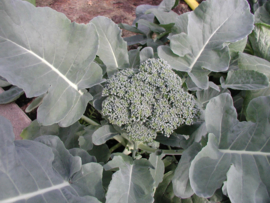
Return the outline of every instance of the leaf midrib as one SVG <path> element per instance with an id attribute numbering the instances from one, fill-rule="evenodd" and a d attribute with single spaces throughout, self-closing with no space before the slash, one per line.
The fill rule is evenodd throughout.
<path id="1" fill-rule="evenodd" d="M 21 200 L 29 199 L 29 198 L 44 194 L 54 190 L 58 190 L 65 187 L 70 186 L 70 184 L 66 181 L 63 182 L 63 183 L 56 185 L 55 185 L 51 187 L 39 190 L 35 192 L 30 192 L 32 193 L 24 194 L 16 197 L 8 198 L 10 199 L 1 200 L 0 203 L 10 203 L 15 202 Z"/>
<path id="2" fill-rule="evenodd" d="M 205 49 L 205 48 L 208 44 L 209 42 L 212 38 L 217 32 L 227 21 L 231 16 L 230 16 L 226 18 L 222 24 L 215 29 L 215 30 L 206 41 L 201 49 L 195 58 L 192 63 L 189 67 L 190 67 L 190 70 L 192 70 L 194 66 L 197 62 L 202 53 Z"/>
<path id="3" fill-rule="evenodd" d="M 66 82 L 67 82 L 69 86 L 70 86 L 74 89 L 79 92 L 80 95 L 83 95 L 83 92 L 77 88 L 79 87 L 71 81 L 56 68 L 51 64 L 43 58 L 38 55 L 32 51 L 27 49 L 20 45 L 12 41 L 7 38 L 5 38 L 1 36 L 0 37 L 7 41 L 24 50 L 28 53 L 39 59 L 39 60 L 50 68 L 61 78 Z"/>
<path id="4" fill-rule="evenodd" d="M 218 150 L 223 153 L 232 154 L 239 154 L 244 155 L 242 154 L 249 155 L 257 155 L 266 156 L 270 156 L 270 152 L 254 151 L 238 150 L 233 150 L 223 149 Z"/>

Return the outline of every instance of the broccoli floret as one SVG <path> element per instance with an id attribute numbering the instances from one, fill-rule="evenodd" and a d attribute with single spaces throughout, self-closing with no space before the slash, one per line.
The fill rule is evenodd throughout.
<path id="1" fill-rule="evenodd" d="M 131 140 L 147 142 L 152 142 L 156 137 L 158 132 L 164 134 L 164 136 L 169 137 L 177 127 L 183 124 L 191 125 L 196 118 L 198 117 L 199 111 L 195 103 L 193 96 L 181 88 L 182 83 L 180 77 L 172 71 L 168 63 L 161 59 L 149 59 L 141 64 L 139 69 L 125 69 L 118 72 L 109 79 L 101 95 L 108 97 L 102 102 L 102 113 L 109 121 L 111 123 L 120 127 L 126 131 Z"/>

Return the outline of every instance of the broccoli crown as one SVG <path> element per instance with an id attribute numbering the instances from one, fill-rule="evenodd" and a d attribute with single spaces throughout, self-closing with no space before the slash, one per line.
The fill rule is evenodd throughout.
<path id="1" fill-rule="evenodd" d="M 108 97 L 102 102 L 102 113 L 109 121 L 109 122 L 122 128 L 126 131 L 131 140 L 147 142 L 151 142 L 156 138 L 157 133 L 161 133 L 168 137 L 169 137 L 176 128 L 183 124 L 191 125 L 198 115 L 199 111 L 195 103 L 193 96 L 181 88 L 182 83 L 180 77 L 172 71 L 168 63 L 161 59 L 149 59 L 141 64 L 139 69 L 125 69 L 118 72 L 109 79 L 101 95 Z"/>

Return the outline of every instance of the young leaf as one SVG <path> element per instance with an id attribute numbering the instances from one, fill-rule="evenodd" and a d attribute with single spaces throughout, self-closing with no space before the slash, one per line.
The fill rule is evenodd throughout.
<path id="1" fill-rule="evenodd" d="M 134 26 L 136 24 L 138 29 L 142 31 L 146 36 L 150 31 L 151 30 L 147 27 L 143 25 L 137 24 L 137 21 L 141 19 L 148 20 L 146 21 L 152 22 L 154 21 L 154 17 L 156 17 L 152 14 L 146 14 L 146 11 L 152 8 L 157 8 L 157 6 L 147 5 L 138 5 L 140 6 L 136 7 L 136 18 L 133 23 Z"/>
<path id="2" fill-rule="evenodd" d="M 154 14 L 160 23 L 161 24 L 166 24 L 175 23 L 176 20 L 178 16 L 178 14 L 173 11 L 168 11 L 170 12 L 163 11 L 157 8 L 153 8 L 146 11 L 147 14 L 150 13 Z"/>
<path id="3" fill-rule="evenodd" d="M 7 80 L 1 76 L 0 77 L 0 87 L 6 87 L 12 85 L 8 82 L 7 81 Z"/>
<path id="4" fill-rule="evenodd" d="M 187 198 L 191 197 L 194 193 L 193 189 L 191 187 L 189 177 L 189 170 L 191 163 L 191 162 L 201 149 L 201 147 L 199 143 L 194 142 L 191 146 L 184 151 L 176 169 L 172 180 L 174 190 L 174 194 L 179 197 L 183 198 Z"/>
<path id="5" fill-rule="evenodd" d="M 20 135 L 23 139 L 33 140 L 38 137 L 44 135 L 58 135 L 59 133 L 59 126 L 56 124 L 48 126 L 44 126 L 37 122 L 37 120 L 34 120 L 29 126 L 24 129 Z"/>
<path id="6" fill-rule="evenodd" d="M 124 38 L 124 39 L 127 43 L 128 46 L 136 44 L 142 44 L 140 45 L 146 44 L 147 40 L 147 37 L 144 35 L 135 35 L 133 36 Z"/>
<path id="7" fill-rule="evenodd" d="M 117 25 L 110 19 L 105 17 L 99 16 L 97 17 L 96 17 L 91 21 L 95 26 L 99 36 L 99 43 L 100 43 L 97 54 L 107 67 L 107 73 L 109 77 L 111 76 L 119 69 L 125 68 L 129 66 L 127 47 L 126 43 L 121 36 L 121 31 Z"/>
<path id="8" fill-rule="evenodd" d="M 233 62 L 237 61 L 238 53 L 239 52 L 243 52 L 246 46 L 247 42 L 247 37 L 243 38 L 243 39 L 233 43 L 229 44 L 229 48 L 230 54 L 231 59 L 230 66 L 234 63 Z"/>
<path id="9" fill-rule="evenodd" d="M 169 202 L 170 203 L 174 201 L 171 201 L 173 197 L 171 196 L 174 196 L 172 186 L 171 188 L 171 183 L 173 176 L 173 171 L 170 171 L 165 174 L 162 182 L 161 182 L 156 190 L 154 197 L 155 197 L 155 203 L 160 203 L 167 202 L 165 203 Z"/>
<path id="10" fill-rule="evenodd" d="M 269 81 L 270 79 L 270 62 L 261 58 L 254 56 L 242 53 L 240 55 L 239 53 L 238 64 L 239 68 L 243 70 L 254 70 L 261 73 L 265 74 L 268 78 Z M 255 98 L 261 96 L 269 96 L 270 94 L 270 87 L 260 90 L 247 91 L 245 92 L 244 103 L 244 107 L 243 105 L 244 111 L 246 109 L 250 101 Z"/>
<path id="11" fill-rule="evenodd" d="M 222 88 L 227 89 L 225 88 L 229 88 L 239 90 L 254 90 L 263 89 L 269 86 L 269 81 L 267 77 L 262 73 L 252 70 L 244 70 L 238 69 L 240 70 L 235 70 L 229 71 L 225 82 L 222 76 L 221 80 L 220 80 Z"/>
<path id="12" fill-rule="evenodd" d="M 159 156 L 154 153 L 151 153 L 149 158 L 149 162 L 151 163 L 154 168 L 155 169 L 150 168 L 150 172 L 154 180 L 154 187 L 158 187 L 159 183 L 162 182 L 164 173 L 164 161 L 163 163 L 162 159 L 164 156 L 165 155 L 161 155 Z"/>
<path id="13" fill-rule="evenodd" d="M 25 110 L 26 113 L 28 113 L 32 111 L 37 108 L 39 107 L 37 106 L 40 106 L 45 95 L 42 95 L 38 97 L 33 100 Z"/>
<path id="14" fill-rule="evenodd" d="M 254 55 L 270 61 L 270 25 L 262 24 L 256 24 L 254 29 L 252 33 L 249 36 L 249 41 L 251 46 L 253 50 Z M 269 6 L 270 8 L 270 3 Z"/>
<path id="15" fill-rule="evenodd" d="M 118 23 L 119 28 L 127 30 L 134 33 L 144 34 L 144 33 L 136 28 L 137 27 L 131 26 L 129 25 L 124 23 L 120 23 L 119 25 Z"/>
<path id="16" fill-rule="evenodd" d="M 169 136 L 171 137 L 165 137 L 164 135 L 158 134 L 155 140 L 160 143 L 166 145 L 174 147 L 179 147 L 184 148 L 184 147 L 186 144 L 186 138 L 182 135 L 174 133 Z"/>
<path id="17" fill-rule="evenodd" d="M 106 197 L 106 203 L 116 203 L 114 202 L 123 203 L 131 203 L 137 202 L 152 203 L 153 199 L 152 194 L 154 185 L 154 181 L 150 173 L 149 168 L 152 165 L 146 160 L 142 159 L 136 160 L 132 163 L 123 157 L 124 155 L 120 157 L 119 171 L 115 172 L 112 179 L 111 183 L 110 183 Z M 113 161 L 116 158 L 114 157 Z"/>
<path id="18" fill-rule="evenodd" d="M 141 19 L 136 22 L 139 24 L 144 25 L 148 27 L 149 27 L 150 30 L 156 33 L 161 33 L 167 31 L 162 27 L 161 27 L 158 25 L 154 23 L 152 23 L 146 20 L 142 19 Z"/>
<path id="19" fill-rule="evenodd" d="M 86 164 L 92 162 L 97 162 L 96 158 L 94 156 L 88 155 L 90 154 L 86 151 L 82 149 L 78 148 L 71 148 L 73 149 L 69 149 L 70 154 L 74 156 L 79 156 L 81 158 L 82 162 L 82 164 Z"/>
<path id="20" fill-rule="evenodd" d="M 242 203 L 251 202 L 267 202 L 270 198 L 269 194 L 270 188 L 269 184 L 270 180 L 266 172 L 270 170 L 269 164 L 270 154 L 270 139 L 269 132 L 270 126 L 268 120 L 270 116 L 270 97 L 259 97 L 251 101 L 247 109 L 247 122 L 238 122 L 236 111 L 233 105 L 233 101 L 230 95 L 226 93 L 213 98 L 208 104 L 206 110 L 206 124 L 209 135 L 207 146 L 202 149 L 191 163 L 190 174 L 191 185 L 196 194 L 203 197 L 209 197 L 213 195 L 216 189 L 220 188 L 223 182 L 227 179 L 227 189 L 229 197 L 232 202 Z"/>
<path id="21" fill-rule="evenodd" d="M 19 98 L 20 96 L 24 94 L 24 91 L 22 89 L 15 86 L 14 86 L 9 89 L 10 90 L 4 91 L 4 92 L 0 94 L 0 104 L 7 104 L 12 102 Z"/>
<path id="22" fill-rule="evenodd" d="M 140 64 L 140 52 L 139 48 L 137 49 L 130 50 L 128 53 L 129 55 L 130 68 L 138 68 Z"/>
<path id="23" fill-rule="evenodd" d="M 110 155 L 110 151 L 107 145 L 105 144 L 101 144 L 103 145 L 95 146 L 97 145 L 92 145 L 92 149 L 87 151 L 89 154 L 96 157 L 98 163 L 103 163 L 101 162 L 105 163 L 109 160 L 111 153 Z"/>
<path id="24" fill-rule="evenodd" d="M 4 118 L 0 116 L 0 135 L 1 139 L 0 146 L 0 191 L 0 202 L 23 202 L 28 201 L 44 203 L 49 202 L 55 203 L 60 202 L 81 202 L 85 203 L 90 202 L 98 203 L 96 196 L 101 199 L 105 197 L 101 184 L 102 166 L 96 163 L 90 163 L 82 165 L 79 157 L 72 156 L 65 148 L 62 142 L 57 137 L 47 136 L 43 136 L 39 141 L 25 140 L 14 142 L 14 135 L 10 122 Z"/>
<path id="25" fill-rule="evenodd" d="M 92 140 L 95 145 L 100 145 L 106 143 L 106 141 L 119 134 L 119 132 L 114 129 L 113 126 L 109 125 L 104 125 L 102 126 L 95 131 L 92 136 Z"/>
<path id="26" fill-rule="evenodd" d="M 200 90 L 196 92 L 197 101 L 204 107 L 206 106 L 206 105 L 209 101 L 211 99 L 214 97 L 218 96 L 218 95 L 226 92 L 230 92 L 226 89 L 221 88 L 221 89 L 212 82 L 209 82 L 209 88 L 205 90 Z M 216 88 L 217 86 L 218 88 L 218 89 Z"/>
<path id="27" fill-rule="evenodd" d="M 263 23 L 270 24 L 270 2 L 266 2 L 269 0 L 259 0 L 261 7 L 257 9 L 254 15 L 255 17 L 255 23 Z"/>
<path id="28" fill-rule="evenodd" d="M 65 128 L 60 127 L 56 124 L 48 126 L 44 126 L 41 124 L 36 121 L 38 120 L 34 120 L 28 127 L 23 130 L 20 136 L 24 139 L 34 140 L 36 138 L 43 135 L 54 135 L 59 137 L 65 145 L 66 148 L 69 149 L 77 147 L 79 147 L 79 143 L 78 139 L 81 134 L 86 133 L 84 127 L 78 122 L 77 122 L 70 126 Z"/>
<path id="29" fill-rule="evenodd" d="M 150 47 L 146 47 L 142 49 L 140 53 L 140 63 L 142 63 L 146 61 L 146 60 L 150 58 L 154 58 L 154 52 L 152 48 Z"/>
<path id="30" fill-rule="evenodd" d="M 88 103 L 93 97 L 85 90 L 81 86 L 86 79 L 88 82 L 88 88 L 101 81 L 102 75 L 102 71 L 100 67 L 91 64 L 96 55 L 98 44 L 98 37 L 94 25 L 90 23 L 86 25 L 80 24 L 72 23 L 64 15 L 49 8 L 37 8 L 27 2 L 19 0 L 0 0 L 0 25 L 1 29 L 0 34 L 0 75 L 4 77 L 11 83 L 23 89 L 28 97 L 35 97 L 46 94 L 41 105 L 38 109 L 37 118 L 39 122 L 45 125 L 50 125 L 57 123 L 62 126 L 69 126 L 78 120 L 83 114 Z M 90 83 L 89 76 L 90 72 L 95 73 Z"/>
<path id="31" fill-rule="evenodd" d="M 171 10 L 175 5 L 177 2 L 174 1 L 176 0 L 164 0 L 159 4 L 158 9 L 162 11 L 167 12 L 171 11 Z"/>
<path id="32" fill-rule="evenodd" d="M 235 42 L 247 36 L 253 30 L 253 17 L 249 10 L 248 3 L 244 0 L 237 0 L 217 1 L 211 0 L 202 2 L 195 10 L 179 20 L 183 23 L 188 23 L 187 28 L 187 34 L 178 34 L 170 37 L 172 41 L 171 46 L 172 51 L 174 54 L 181 53 L 179 57 L 173 56 L 171 52 L 169 54 L 166 46 L 162 46 L 158 48 L 158 55 L 170 63 L 169 58 L 173 57 L 175 61 L 173 61 L 172 68 L 176 69 L 176 70 L 189 72 L 190 77 L 196 85 L 202 89 L 208 89 L 208 73 L 204 72 L 204 68 L 210 71 L 218 72 L 227 70 L 228 68 L 230 58 L 228 47 L 223 43 L 230 42 Z M 178 48 L 185 46 L 184 52 Z M 179 66 L 174 66 L 175 62 L 179 64 Z M 182 57 L 183 53 L 189 53 Z M 187 51 L 189 48 L 190 52 Z"/>

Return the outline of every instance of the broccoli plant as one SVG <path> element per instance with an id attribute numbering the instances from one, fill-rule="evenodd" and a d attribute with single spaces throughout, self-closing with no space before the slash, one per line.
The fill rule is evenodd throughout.
<path id="1" fill-rule="evenodd" d="M 269 85 L 270 73 L 269 53 L 270 1 L 257 9 L 254 16 L 250 12 L 250 7 L 247 0 L 205 0 L 194 11 L 180 15 L 170 10 L 180 2 L 176 0 L 163 0 L 158 7 L 146 6 L 138 7 L 134 26 L 125 28 L 141 33 L 131 40 L 144 46 L 128 51 L 127 42 L 121 37 L 121 29 L 107 17 L 96 17 L 84 26 L 70 21 L 65 16 L 49 8 L 37 8 L 28 2 L 19 0 L 0 0 L 0 79 L 22 89 L 28 97 L 37 97 L 31 107 L 38 107 L 37 118 L 21 135 L 25 140 L 13 141 L 12 125 L 0 116 L 0 202 L 60 202 L 129 203 L 140 202 L 147 203 L 214 202 L 253 203 L 270 201 L 270 179 L 268 175 L 270 155 L 270 89 Z M 90 104 L 104 117 L 95 122 L 83 115 Z M 88 122 L 88 126 L 82 125 L 77 121 L 81 118 Z M 253 56 L 242 52 L 247 49 Z M 152 40 L 153 33 L 158 35 Z"/>
<path id="2" fill-rule="evenodd" d="M 193 96 L 182 89 L 182 83 L 181 79 L 176 73 L 172 71 L 168 63 L 161 59 L 149 59 L 141 64 L 139 69 L 125 69 L 116 73 L 116 74 L 107 81 L 108 83 L 101 94 L 107 97 L 102 104 L 102 114 L 108 118 L 109 122 L 123 128 L 127 133 L 130 139 L 135 141 L 152 142 L 156 137 L 159 132 L 168 137 L 172 134 L 175 129 L 182 124 L 191 125 L 195 119 L 197 119 L 199 114 L 199 110 L 197 107 Z"/>

